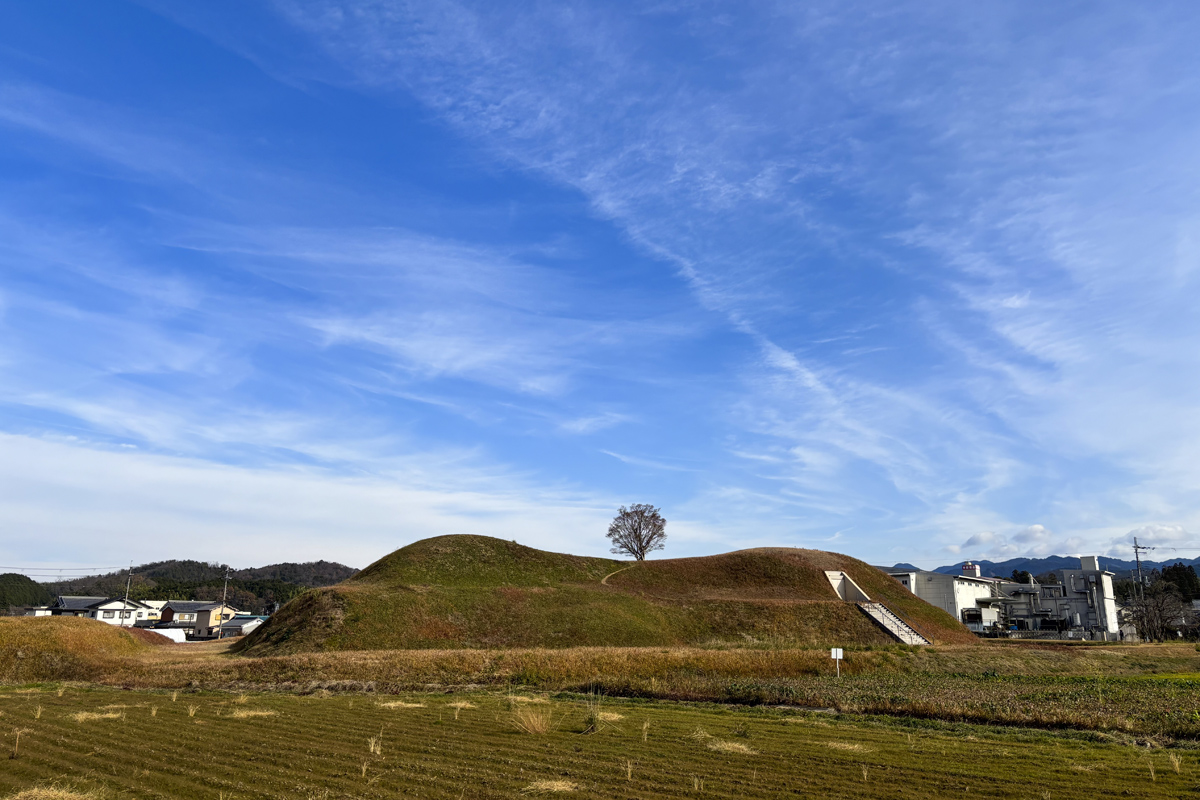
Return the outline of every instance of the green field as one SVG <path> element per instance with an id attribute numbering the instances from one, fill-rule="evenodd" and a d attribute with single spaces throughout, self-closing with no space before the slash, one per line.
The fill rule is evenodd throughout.
<path id="1" fill-rule="evenodd" d="M 0 720 L 10 754 L 20 730 L 19 751 L 0 768 L 0 798 L 35 787 L 55 785 L 94 798 L 310 799 L 422 797 L 460 799 L 558 795 L 566 797 L 765 797 L 918 798 L 971 796 L 988 798 L 1183 797 L 1200 794 L 1200 750 L 1149 747 L 1103 734 L 1043 731 L 808 712 L 792 709 L 720 706 L 541 694 L 527 691 L 404 694 L 393 696 L 127 691 L 105 688 L 45 685 L 0 689 Z"/>

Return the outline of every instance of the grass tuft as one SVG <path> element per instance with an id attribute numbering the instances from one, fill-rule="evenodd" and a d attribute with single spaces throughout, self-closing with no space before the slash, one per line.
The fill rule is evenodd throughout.
<path id="1" fill-rule="evenodd" d="M 377 707 L 384 709 L 404 709 L 423 708 L 427 707 L 425 703 L 414 703 L 396 700 L 398 701 L 389 701 L 376 703 Z"/>
<path id="2" fill-rule="evenodd" d="M 532 708 L 528 707 L 522 707 L 515 710 L 511 717 L 511 722 L 516 729 L 524 733 L 534 735 L 540 735 L 548 733 L 556 727 L 552 714 L 551 708 L 547 707 Z"/>
<path id="3" fill-rule="evenodd" d="M 275 716 L 278 712 L 273 710 L 251 709 L 238 709 L 231 712 L 228 716 L 229 718 L 238 719 L 258 718 L 263 717 Z"/>
<path id="4" fill-rule="evenodd" d="M 716 739 L 711 739 L 707 744 L 708 749 L 724 753 L 747 755 L 757 755 L 759 752 L 753 749 L 746 744 Z"/>
<path id="5" fill-rule="evenodd" d="M 121 718 L 122 714 L 116 711 L 106 711 L 104 712 L 77 712 L 71 715 L 71 718 L 80 723 L 91 721 L 109 719 L 117 719 Z"/>
<path id="6" fill-rule="evenodd" d="M 544 780 L 533 782 L 522 790 L 522 794 L 544 794 L 564 792 L 572 792 L 577 790 L 577 785 L 569 781 L 563 780 Z"/>

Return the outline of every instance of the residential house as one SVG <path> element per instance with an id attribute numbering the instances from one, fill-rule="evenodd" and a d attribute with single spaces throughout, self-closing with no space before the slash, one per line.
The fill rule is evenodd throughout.
<path id="1" fill-rule="evenodd" d="M 217 638 L 222 623 L 233 619 L 237 612 L 233 607 L 216 602 L 206 601 L 178 601 L 172 600 L 166 602 L 161 610 L 159 622 L 153 627 L 183 629 L 189 639 L 200 639 Z"/>
<path id="2" fill-rule="evenodd" d="M 221 638 L 226 638 L 247 635 L 255 630 L 263 624 L 267 618 L 262 616 L 244 615 L 238 614 L 221 626 L 219 632 Z"/>
<path id="3" fill-rule="evenodd" d="M 92 605 L 106 600 L 109 598 L 90 596 L 59 596 L 48 606 L 51 616 L 74 616 L 89 617 Z"/>
<path id="4" fill-rule="evenodd" d="M 74 596 L 60 596 L 46 608 L 51 616 L 71 616 L 95 619 L 108 624 L 131 627 L 144 622 L 151 610 L 149 606 L 139 601 L 120 598 L 113 598 Z"/>
<path id="5" fill-rule="evenodd" d="M 160 620 L 162 610 L 168 601 L 158 600 L 144 600 L 143 603 L 148 607 L 147 618 L 152 622 L 156 622 Z"/>

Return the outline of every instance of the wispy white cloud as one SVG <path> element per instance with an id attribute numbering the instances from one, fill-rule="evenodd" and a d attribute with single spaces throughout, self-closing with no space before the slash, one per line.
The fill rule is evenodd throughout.
<path id="1" fill-rule="evenodd" d="M 446 473 L 428 465 L 412 472 L 351 478 L 311 468 L 255 469 L 219 465 L 212 462 L 110 450 L 83 442 L 52 441 L 0 433 L 0 514 L 7 530 L 21 533 L 6 540 L 6 558 L 18 565 L 61 564 L 66 553 L 73 561 L 93 564 L 132 559 L 192 558 L 247 566 L 286 560 L 335 559 L 359 568 L 407 543 L 436 534 L 471 533 L 514 539 L 531 546 L 600 555 L 606 550 L 603 534 L 612 513 L 605 498 L 543 488 L 512 477 L 491 476 L 458 462 Z M 565 541 L 562 531 L 591 532 Z M 47 540 L 55 543 L 55 553 L 45 551 Z"/>
<path id="2" fill-rule="evenodd" d="M 532 430 L 683 481 L 665 489 L 702 540 L 816 542 L 840 530 L 839 545 L 863 555 L 886 550 L 902 560 L 1124 546 L 1125 532 L 1151 523 L 1188 531 L 1200 525 L 1196 356 L 1200 349 L 1195 132 L 1200 120 L 1194 9 L 1019 9 L 946 4 L 657 7 L 630 14 L 597 4 L 503 8 L 466 2 L 279 0 L 280 15 L 330 59 L 281 52 L 280 40 L 241 29 L 212 34 L 294 88 L 330 83 L 372 96 L 415 96 L 455 138 L 482 147 L 504 169 L 563 187 L 689 288 L 702 313 L 674 315 L 654 302 L 664 286 L 647 261 L 611 280 L 579 281 L 569 240 L 487 242 L 465 221 L 451 234 L 342 222 L 311 224 L 339 196 L 377 220 L 390 217 L 346 185 L 298 166 L 268 168 L 231 138 L 25 82 L 0 85 L 0 125 L 27 154 L 145 187 L 187 186 L 189 203 L 139 208 L 124 230 L 39 225 L 24 202 L 0 209 L 0 255 L 6 262 L 0 362 L 4 402 L 69 425 L 183 453 L 236 461 L 233 451 L 375 475 L 389 451 L 476 452 L 437 413 L 516 436 Z M 648 460 L 623 432 L 667 430 Z"/>
<path id="3" fill-rule="evenodd" d="M 1196 450 L 1195 387 L 1176 379 L 1194 369 L 1200 331 L 1184 309 L 1195 300 L 1195 246 L 1185 234 L 1195 216 L 1193 127 L 1200 107 L 1195 79 L 1158 80 L 1190 50 L 1189 36 L 1157 16 L 1127 10 L 1080 23 L 1066 10 L 1049 13 L 1034 26 L 1015 12 L 900 6 L 881 14 L 823 8 L 735 14 L 736 24 L 710 36 L 701 23 L 685 30 L 690 45 L 713 48 L 722 80 L 686 64 L 669 69 L 640 45 L 651 28 L 596 7 L 502 13 L 470 4 L 442 3 L 417 7 L 381 2 L 349 11 L 335 2 L 287 2 L 281 7 L 372 91 L 412 91 L 457 128 L 509 158 L 577 188 L 646 249 L 674 265 L 703 302 L 753 338 L 763 357 L 745 376 L 747 393 L 734 401 L 747 432 L 790 443 L 781 450 L 804 455 L 782 473 L 809 486 L 892 507 L 891 530 L 933 529 L 946 547 L 983 522 L 1011 532 L 1032 512 L 1098 546 L 1105 541 L 1083 507 L 1104 504 L 1110 521 L 1192 515 L 1194 473 L 1184 454 Z M 870 361 L 887 329 L 838 359 L 784 342 L 804 336 L 780 321 L 786 314 L 812 314 L 813 256 L 834 260 L 884 280 L 891 269 L 902 292 L 912 292 L 913 315 L 934 327 L 900 326 L 899 350 L 942 346 L 883 365 Z M 866 242 L 820 193 L 892 212 L 896 223 Z M 1070 534 L 1048 543 L 1026 532 L 997 545 L 1031 552 L 1075 541 Z M 862 478 L 863 464 L 877 469 L 898 494 L 889 497 Z M 920 316 L 921 295 L 933 294 L 939 314 Z M 1033 498 L 1045 481 L 1057 481 L 1050 500 Z M 1109 24 L 1127 33 L 1114 52 Z M 889 253 L 889 238 L 911 250 Z M 1122 486 L 1120 506 L 1107 499 Z"/>

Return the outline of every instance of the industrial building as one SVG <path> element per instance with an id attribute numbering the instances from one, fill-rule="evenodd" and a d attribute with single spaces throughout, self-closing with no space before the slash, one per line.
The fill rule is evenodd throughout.
<path id="1" fill-rule="evenodd" d="M 961 574 L 956 575 L 920 570 L 886 570 L 890 575 L 920 598 L 950 613 L 975 633 L 983 635 L 1039 635 L 1069 638 L 1091 638 L 1114 639 L 1119 635 L 1118 611 L 1113 590 L 1113 574 L 1100 568 L 1098 556 L 1081 557 L 1079 570 L 1062 570 L 1057 583 L 1037 584 L 1031 576 L 1027 584 L 1007 579 L 981 576 L 979 566 L 969 562 L 963 565 Z"/>

